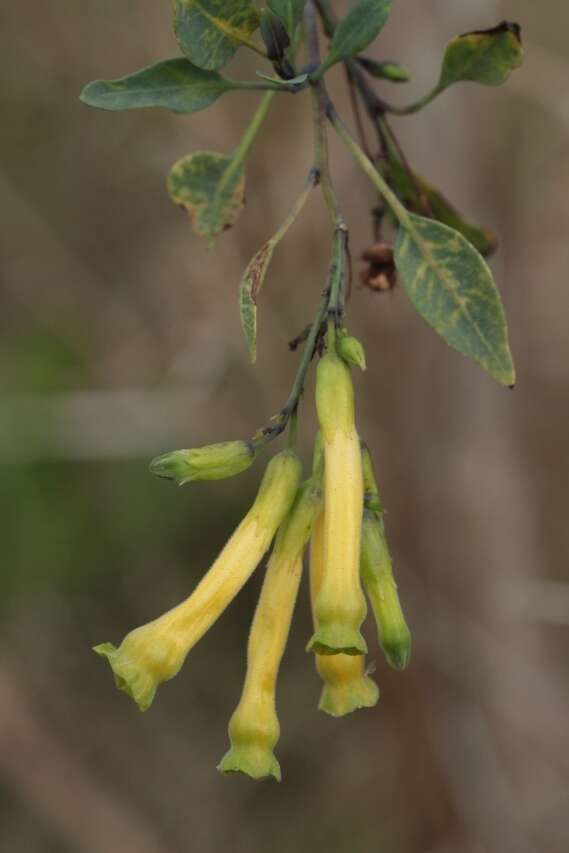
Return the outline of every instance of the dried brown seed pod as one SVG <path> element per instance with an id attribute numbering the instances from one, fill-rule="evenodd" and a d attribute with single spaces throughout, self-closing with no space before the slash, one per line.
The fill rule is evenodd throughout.
<path id="1" fill-rule="evenodd" d="M 378 242 L 370 246 L 363 252 L 362 257 L 363 259 L 371 264 L 384 265 L 393 265 L 393 246 L 384 243 Z"/>

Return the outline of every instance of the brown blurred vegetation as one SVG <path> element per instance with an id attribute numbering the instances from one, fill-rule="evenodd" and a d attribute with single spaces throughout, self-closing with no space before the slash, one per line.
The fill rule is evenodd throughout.
<path id="1" fill-rule="evenodd" d="M 192 148 L 232 149 L 258 99 L 255 94 L 228 95 L 207 112 L 182 119 L 157 110 L 110 115 L 83 107 L 76 95 L 90 78 L 118 76 L 176 52 L 166 2 L 63 2 L 46 4 L 5 4 L 0 12 L 2 43 L 0 185 L 2 309 L 0 315 L 0 517 L 2 550 L 0 622 L 0 849 L 16 853 L 142 853 L 300 851 L 408 853 L 566 853 L 569 840 L 568 502 L 569 272 L 568 208 L 569 172 L 569 9 L 564 1 L 398 2 L 374 53 L 405 62 L 414 74 L 406 93 L 395 88 L 392 100 L 422 93 L 435 77 L 445 41 L 456 33 L 516 18 L 524 27 L 528 60 L 503 90 L 457 86 L 420 115 L 396 123 L 413 163 L 471 216 L 495 230 L 502 246 L 492 263 L 507 308 L 519 379 L 515 393 L 502 390 L 473 365 L 446 348 L 414 314 L 402 291 L 376 296 L 356 288 L 350 305 L 349 326 L 366 344 L 369 369 L 358 381 L 359 423 L 377 458 L 400 588 L 414 634 L 414 659 L 406 674 L 389 672 L 377 654 L 377 676 L 383 695 L 377 708 L 336 722 L 316 712 L 319 683 L 303 648 L 310 628 L 304 588 L 279 682 L 281 787 L 216 774 L 243 675 L 246 635 L 261 576 L 260 571 L 145 716 L 112 687 L 110 674 L 89 648 L 149 619 L 188 594 L 253 496 L 260 465 L 235 480 L 176 489 L 147 475 L 147 459 L 168 449 L 252 434 L 283 403 L 296 367 L 285 343 L 311 318 L 328 261 L 325 211 L 316 197 L 276 255 L 261 305 L 258 365 L 249 366 L 239 327 L 235 292 L 244 264 L 285 215 L 311 164 L 310 109 L 306 97 L 282 97 L 248 163 L 248 205 L 238 225 L 209 253 L 163 190 L 168 166 Z M 333 166 L 356 258 L 370 239 L 371 188 L 334 140 Z M 251 77 L 259 62 L 241 52 L 230 73 Z M 333 73 L 333 86 L 344 115 L 348 106 L 341 73 Z M 313 422 L 307 404 L 302 431 L 306 459 Z"/>

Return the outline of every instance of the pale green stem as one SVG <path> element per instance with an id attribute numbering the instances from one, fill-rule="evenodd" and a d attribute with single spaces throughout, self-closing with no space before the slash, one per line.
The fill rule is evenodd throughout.
<path id="1" fill-rule="evenodd" d="M 315 167 L 317 169 L 323 194 L 333 226 L 337 227 L 339 223 L 343 221 L 339 208 L 337 199 L 330 174 L 328 145 L 325 122 L 325 114 L 322 107 L 320 87 L 313 87 L 311 91 L 313 108 L 314 151 Z"/>
<path id="2" fill-rule="evenodd" d="M 328 118 L 338 134 L 359 164 L 388 204 L 402 226 L 412 230 L 412 225 L 409 213 L 394 193 L 378 170 L 350 134 L 346 128 L 331 103 L 327 110 Z"/>
<path id="3" fill-rule="evenodd" d="M 316 170 L 312 170 L 309 175 L 306 186 L 297 199 L 289 214 L 279 228 L 268 242 L 273 247 L 277 245 L 284 237 L 301 212 L 313 189 L 318 181 L 318 175 Z"/>
<path id="4" fill-rule="evenodd" d="M 406 107 L 399 107 L 389 104 L 384 104 L 386 112 L 401 116 L 414 114 L 430 103 L 443 90 L 438 86 L 424 96 Z"/>
<path id="5" fill-rule="evenodd" d="M 291 415 L 289 419 L 288 428 L 288 447 L 294 450 L 296 449 L 298 428 L 298 408 L 296 408 Z"/>
<path id="6" fill-rule="evenodd" d="M 328 310 L 329 300 L 329 287 L 322 294 L 318 309 L 312 324 L 305 344 L 292 388 L 287 401 L 277 417 L 272 420 L 275 422 L 252 438 L 254 446 L 258 450 L 282 433 L 286 427 L 293 413 L 297 411 L 298 406 L 304 387 L 304 383 L 308 367 L 312 359 L 317 340 Z"/>
<path id="7" fill-rule="evenodd" d="M 326 106 L 330 103 L 324 82 L 312 79 L 312 91 L 314 148 L 315 167 L 318 171 L 322 190 L 334 229 L 334 240 L 333 263 L 330 279 L 330 294 L 328 310 L 327 339 L 329 348 L 334 349 L 336 338 L 336 326 L 341 309 L 342 296 L 341 292 L 344 275 L 344 255 L 347 237 L 347 228 L 340 209 L 330 173 L 328 141 L 326 123 Z M 313 67 L 319 66 L 320 60 L 320 52 L 314 0 L 307 0 L 305 11 L 306 44 L 309 64 Z"/>
<path id="8" fill-rule="evenodd" d="M 234 152 L 229 165 L 225 171 L 218 187 L 218 192 L 222 191 L 224 187 L 228 185 L 243 163 L 252 146 L 254 141 L 260 130 L 269 110 L 275 94 L 273 90 L 264 95 L 245 132 L 238 146 Z"/>

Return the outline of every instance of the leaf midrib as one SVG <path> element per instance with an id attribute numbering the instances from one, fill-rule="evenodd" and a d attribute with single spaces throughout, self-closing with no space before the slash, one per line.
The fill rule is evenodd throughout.
<path id="1" fill-rule="evenodd" d="M 436 274 L 438 274 L 444 286 L 468 321 L 472 324 L 481 340 L 491 356 L 494 357 L 494 348 L 488 341 L 480 328 L 478 323 L 472 316 L 467 306 L 459 302 L 456 298 L 455 288 L 449 283 L 447 274 L 445 269 L 440 267 L 429 248 L 429 244 L 424 241 L 420 236 L 413 224 L 411 227 L 407 226 L 407 232 L 419 247 L 427 263 Z"/>
<path id="2" fill-rule="evenodd" d="M 244 30 L 240 30 L 228 23 L 206 11 L 198 0 L 194 0 L 190 5 L 196 7 L 203 16 L 217 29 L 226 37 L 231 41 L 244 44 L 251 44 L 253 40 L 249 36 Z"/>

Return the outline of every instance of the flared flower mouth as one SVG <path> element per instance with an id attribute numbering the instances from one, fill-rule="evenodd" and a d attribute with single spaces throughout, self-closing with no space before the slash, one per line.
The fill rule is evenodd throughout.
<path id="1" fill-rule="evenodd" d="M 269 779 L 279 782 L 283 779 L 280 765 L 271 749 L 264 749 L 254 744 L 247 744 L 239 747 L 232 746 L 222 759 L 217 769 L 224 775 L 238 773 L 248 776 L 257 781 L 263 781 Z"/>

